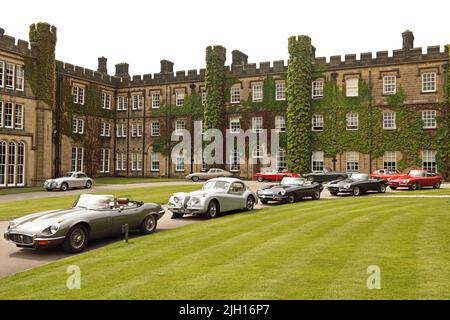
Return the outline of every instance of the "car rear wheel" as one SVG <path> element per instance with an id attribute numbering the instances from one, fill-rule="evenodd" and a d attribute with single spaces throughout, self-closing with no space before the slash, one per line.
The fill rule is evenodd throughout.
<path id="1" fill-rule="evenodd" d="M 295 195 L 291 193 L 292 194 L 288 194 L 287 202 L 291 204 L 294 203 L 295 203 Z"/>
<path id="2" fill-rule="evenodd" d="M 88 241 L 88 233 L 86 229 L 83 225 L 77 225 L 72 227 L 67 234 L 62 246 L 64 251 L 70 253 L 77 253 L 83 251 L 87 245 Z"/>
<path id="3" fill-rule="evenodd" d="M 214 200 L 210 202 L 208 206 L 208 210 L 205 216 L 206 216 L 207 219 L 211 219 L 217 217 L 217 216 L 220 212 L 219 206 L 217 202 L 217 201 Z"/>
<path id="4" fill-rule="evenodd" d="M 434 190 L 435 189 L 439 189 L 441 185 L 441 183 L 439 182 L 435 182 L 437 183 L 433 185 Z"/>
<path id="5" fill-rule="evenodd" d="M 157 225 L 157 220 L 155 216 L 153 215 L 148 215 L 150 216 L 146 217 L 142 223 L 140 231 L 141 231 L 141 234 L 145 235 L 153 233 L 156 229 Z"/>
<path id="6" fill-rule="evenodd" d="M 65 181 L 61 186 L 61 188 L 60 186 L 61 191 L 67 191 L 68 189 L 68 185 Z"/>
<path id="7" fill-rule="evenodd" d="M 417 183 L 413 183 L 409 188 L 409 190 L 414 191 L 419 189 L 419 185 Z"/>
<path id="8" fill-rule="evenodd" d="M 264 182 L 264 178 L 263 177 L 259 177 L 258 176 L 257 181 L 262 182 Z"/>
<path id="9" fill-rule="evenodd" d="M 381 193 L 385 193 L 386 191 L 386 186 L 385 184 L 381 184 L 379 187 L 378 192 Z"/>
<path id="10" fill-rule="evenodd" d="M 255 201 L 254 197 L 252 196 L 248 196 L 246 202 L 246 206 L 245 210 L 248 211 L 250 211 L 254 209 Z"/>
<path id="11" fill-rule="evenodd" d="M 321 194 L 320 190 L 316 190 L 313 194 L 312 199 L 315 200 L 319 200 L 321 195 Z"/>
<path id="12" fill-rule="evenodd" d="M 90 189 L 92 186 L 92 182 L 91 181 L 87 181 L 85 187 L 86 189 Z"/>
<path id="13" fill-rule="evenodd" d="M 360 188 L 356 186 L 356 187 L 353 188 L 352 193 L 353 196 L 359 196 L 361 194 L 361 190 Z"/>
<path id="14" fill-rule="evenodd" d="M 198 182 L 199 181 L 199 177 L 198 176 L 195 176 L 191 177 L 191 180 L 194 182 Z"/>

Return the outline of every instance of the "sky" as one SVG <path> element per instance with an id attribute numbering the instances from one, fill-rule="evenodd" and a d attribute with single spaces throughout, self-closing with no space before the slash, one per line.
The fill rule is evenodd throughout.
<path id="1" fill-rule="evenodd" d="M 205 48 L 209 45 L 223 45 L 227 50 L 227 64 L 231 63 L 231 51 L 237 49 L 247 54 L 251 63 L 288 59 L 287 40 L 289 36 L 302 34 L 310 36 L 316 49 L 316 57 L 398 49 L 402 46 L 401 33 L 408 29 L 415 33 L 415 47 L 450 44 L 450 1 L 441 0 L 413 1 L 375 0 L 370 1 L 342 0 L 338 1 L 250 0 L 163 0 L 159 1 L 129 0 L 78 0 L 74 2 L 50 0 L 23 0 L 8 2 L 2 5 L 0 23 L 6 34 L 28 41 L 28 26 L 33 23 L 45 21 L 58 27 L 57 59 L 91 69 L 97 70 L 97 57 L 104 56 L 108 58 L 108 72 L 114 75 L 115 63 L 126 62 L 130 64 L 130 75 L 160 72 L 160 60 L 166 59 L 174 62 L 174 71 L 205 68 Z"/>

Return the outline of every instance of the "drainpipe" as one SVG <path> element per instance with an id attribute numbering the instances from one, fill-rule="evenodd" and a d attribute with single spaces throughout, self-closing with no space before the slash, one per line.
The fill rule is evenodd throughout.
<path id="1" fill-rule="evenodd" d="M 370 123 L 369 126 L 369 135 L 370 133 L 369 142 L 369 147 L 370 145 L 369 152 L 369 173 L 373 172 L 372 171 L 372 154 L 373 140 L 373 136 L 372 123 Z M 372 75 L 371 71 L 369 71 L 368 88 L 368 100 L 369 98 L 368 105 L 368 111 L 370 115 L 372 112 Z"/>

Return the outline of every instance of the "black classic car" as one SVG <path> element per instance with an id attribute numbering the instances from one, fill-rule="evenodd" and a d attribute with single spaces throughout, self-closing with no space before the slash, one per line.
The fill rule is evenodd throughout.
<path id="1" fill-rule="evenodd" d="M 281 201 L 290 203 L 294 203 L 295 201 L 305 197 L 310 197 L 315 200 L 320 199 L 321 191 L 323 190 L 323 186 L 319 183 L 313 182 L 308 181 L 302 178 L 296 177 L 286 177 L 282 179 L 281 183 L 268 186 L 257 191 L 257 195 L 261 202 L 261 203 L 265 204 L 271 201 Z"/>
<path id="2" fill-rule="evenodd" d="M 328 183 L 327 188 L 332 195 L 336 195 L 340 193 L 352 194 L 354 196 L 358 196 L 365 192 L 370 191 L 376 191 L 380 193 L 384 193 L 389 182 L 385 179 L 379 179 L 370 177 L 368 174 L 354 173 L 349 178 L 342 180 L 338 180 L 332 181 Z"/>
<path id="3" fill-rule="evenodd" d="M 342 172 L 338 172 L 334 171 L 329 168 L 324 168 L 324 170 L 323 171 L 304 174 L 302 176 L 308 180 L 316 182 L 327 182 L 337 180 L 342 180 L 347 178 L 349 174 Z"/>

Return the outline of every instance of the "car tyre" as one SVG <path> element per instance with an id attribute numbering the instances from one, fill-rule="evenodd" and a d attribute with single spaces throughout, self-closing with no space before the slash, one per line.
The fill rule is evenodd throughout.
<path id="1" fill-rule="evenodd" d="M 205 216 L 208 219 L 212 219 L 216 217 L 220 212 L 219 204 L 214 200 L 213 200 L 209 203 L 207 212 Z"/>
<path id="2" fill-rule="evenodd" d="M 63 182 L 60 188 L 61 191 L 67 191 L 68 189 L 68 185 L 65 181 L 64 184 Z"/>
<path id="3" fill-rule="evenodd" d="M 199 177 L 198 176 L 195 176 L 191 177 L 191 180 L 194 182 L 198 182 L 199 181 Z"/>
<path id="4" fill-rule="evenodd" d="M 245 211 L 250 211 L 254 209 L 255 203 L 255 198 L 251 195 L 247 197 Z"/>
<path id="5" fill-rule="evenodd" d="M 157 225 L 157 220 L 155 216 L 154 215 L 150 215 L 146 217 L 142 223 L 140 230 L 141 234 L 145 235 L 153 233 L 156 229 Z"/>
<path id="6" fill-rule="evenodd" d="M 337 196 L 338 194 L 338 192 L 331 192 L 329 193 L 333 196 Z"/>
<path id="7" fill-rule="evenodd" d="M 262 177 L 258 177 L 257 180 L 259 182 L 264 182 L 264 178 Z"/>
<path id="8" fill-rule="evenodd" d="M 90 189 L 92 187 L 92 183 L 89 179 L 86 183 L 85 187 L 86 189 Z"/>
<path id="9" fill-rule="evenodd" d="M 177 213 L 172 213 L 172 217 L 170 218 L 175 219 L 179 219 L 183 217 L 183 214 Z"/>
<path id="10" fill-rule="evenodd" d="M 441 186 L 441 182 L 435 182 L 437 183 L 433 185 L 434 190 L 435 189 L 439 189 Z"/>
<path id="11" fill-rule="evenodd" d="M 320 190 L 316 190 L 312 196 L 312 199 L 315 200 L 319 200 L 321 196 L 321 194 Z"/>
<path id="12" fill-rule="evenodd" d="M 294 203 L 295 203 L 295 195 L 293 193 L 289 193 L 291 194 L 288 194 L 287 202 L 291 204 Z"/>
<path id="13" fill-rule="evenodd" d="M 381 193 L 385 193 L 386 191 L 386 186 L 385 184 L 381 184 L 379 187 L 378 192 Z"/>
<path id="14" fill-rule="evenodd" d="M 71 228 L 67 234 L 62 245 L 63 250 L 68 253 L 76 253 L 80 252 L 84 250 L 88 243 L 88 233 L 87 228 L 80 224 Z"/>
<path id="15" fill-rule="evenodd" d="M 357 186 L 353 188 L 352 193 L 353 196 L 359 196 L 361 195 L 361 191 L 360 187 Z"/>
<path id="16" fill-rule="evenodd" d="M 416 183 L 413 183 L 410 187 L 409 185 L 409 190 L 412 191 L 414 191 L 420 189 L 419 185 L 415 182 Z"/>
<path id="17" fill-rule="evenodd" d="M 267 204 L 268 202 L 268 200 L 264 199 L 260 199 L 260 202 L 263 204 Z"/>

